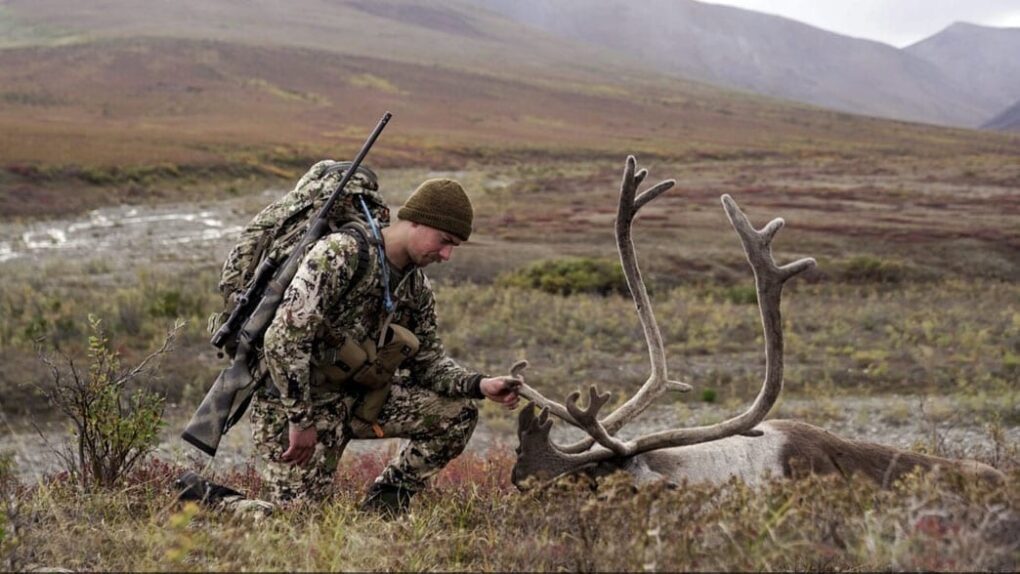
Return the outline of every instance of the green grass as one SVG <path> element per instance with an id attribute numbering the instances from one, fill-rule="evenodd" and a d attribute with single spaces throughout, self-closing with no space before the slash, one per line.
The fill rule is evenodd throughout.
<path id="1" fill-rule="evenodd" d="M 537 289 L 547 293 L 566 295 L 578 293 L 598 294 L 604 296 L 614 294 L 621 295 L 629 293 L 621 265 L 616 261 L 586 258 L 563 259 L 539 261 L 524 268 L 506 274 L 497 279 L 495 286 Z"/>

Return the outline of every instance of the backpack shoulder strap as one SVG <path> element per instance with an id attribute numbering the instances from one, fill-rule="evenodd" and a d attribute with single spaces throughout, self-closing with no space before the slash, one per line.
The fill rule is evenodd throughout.
<path id="1" fill-rule="evenodd" d="M 339 232 L 352 236 L 356 242 L 358 247 L 358 256 L 355 271 L 349 283 L 345 289 L 343 295 L 346 296 L 359 284 L 366 274 L 370 264 L 369 240 L 367 232 L 361 225 L 356 222 L 349 222 L 341 227 Z"/>

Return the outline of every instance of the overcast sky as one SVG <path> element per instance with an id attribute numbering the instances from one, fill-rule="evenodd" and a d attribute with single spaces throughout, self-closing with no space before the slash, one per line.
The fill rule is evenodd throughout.
<path id="1" fill-rule="evenodd" d="M 714 4 L 724 4 L 788 17 L 827 30 L 850 36 L 871 39 L 902 47 L 934 34 L 956 21 L 1000 27 L 1020 27 L 1020 0 L 705 0 Z"/>

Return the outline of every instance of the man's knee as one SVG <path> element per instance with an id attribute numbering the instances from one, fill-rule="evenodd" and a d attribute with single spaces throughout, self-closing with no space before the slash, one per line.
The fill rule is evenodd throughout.
<path id="1" fill-rule="evenodd" d="M 465 440 L 470 437 L 477 423 L 479 411 L 472 400 L 451 400 L 440 409 L 432 412 L 423 412 L 421 416 L 422 422 L 422 431 L 433 436 L 448 435 L 464 436 Z"/>
<path id="2" fill-rule="evenodd" d="M 325 499 L 331 494 L 338 462 L 342 453 L 338 448 L 329 447 L 321 443 L 317 445 L 310 461 L 304 465 L 294 465 L 275 458 L 265 457 L 261 475 L 263 481 L 268 487 L 274 500 L 279 501 L 298 500 L 302 499 L 317 500 Z"/>

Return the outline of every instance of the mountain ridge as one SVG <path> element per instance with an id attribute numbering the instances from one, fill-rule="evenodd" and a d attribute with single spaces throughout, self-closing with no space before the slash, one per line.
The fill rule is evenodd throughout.
<path id="1" fill-rule="evenodd" d="M 656 63 L 659 69 L 674 75 L 859 114 L 974 128 L 1002 109 L 996 102 L 971 96 L 972 86 L 948 73 L 936 64 L 881 42 L 845 36 L 780 16 L 690 0 L 650 0 L 640 3 L 627 3 L 616 0 L 563 0 L 552 4 L 534 0 L 477 0 L 479 4 L 559 35 L 614 49 Z M 640 34 L 650 30 L 662 33 Z"/>
<path id="2" fill-rule="evenodd" d="M 1020 99 L 1018 101 L 987 122 L 982 128 L 985 129 L 1007 132 L 1020 132 Z"/>
<path id="3" fill-rule="evenodd" d="M 989 117 L 1002 111 L 1020 98 L 1020 28 L 998 28 L 963 22 L 956 22 L 937 33 L 907 47 L 905 51 L 936 66 L 946 75 L 953 78 L 962 85 L 969 86 L 985 108 L 993 111 Z"/>

